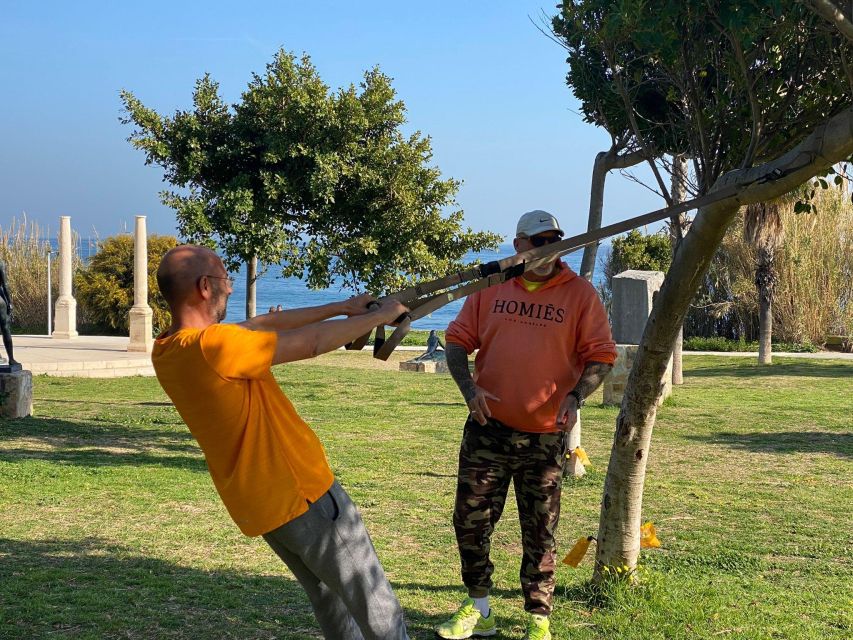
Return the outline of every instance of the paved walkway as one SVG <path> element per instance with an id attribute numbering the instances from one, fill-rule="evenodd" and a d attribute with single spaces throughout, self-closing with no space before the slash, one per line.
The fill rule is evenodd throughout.
<path id="1" fill-rule="evenodd" d="M 44 374 L 55 376 L 97 377 L 154 376 L 149 354 L 127 351 L 129 337 L 97 336 L 84 336 L 71 340 L 54 339 L 47 336 L 15 335 L 13 341 L 16 359 L 35 375 Z M 777 357 L 844 360 L 853 362 L 853 354 L 834 352 L 804 353 L 780 353 L 772 354 Z M 690 352 L 686 354 L 757 358 L 757 353 L 741 352 Z M 397 347 L 400 351 L 423 351 L 425 347 Z M 366 352 L 373 348 L 367 347 Z"/>
<path id="2" fill-rule="evenodd" d="M 48 336 L 13 335 L 13 343 L 15 358 L 34 375 L 43 374 L 70 377 L 119 377 L 139 375 L 153 376 L 154 372 L 149 354 L 127 351 L 129 337 L 103 336 L 83 336 L 69 340 L 55 339 Z"/>

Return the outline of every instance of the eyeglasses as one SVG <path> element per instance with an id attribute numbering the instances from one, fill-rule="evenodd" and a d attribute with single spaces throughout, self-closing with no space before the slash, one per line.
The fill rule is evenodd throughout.
<path id="1" fill-rule="evenodd" d="M 233 287 L 235 281 L 233 277 L 227 276 L 219 276 L 207 274 L 204 275 L 209 278 L 222 279 L 227 281 L 230 287 L 234 288 Z"/>
<path id="2" fill-rule="evenodd" d="M 563 238 L 556 234 L 554 235 L 543 236 L 541 235 L 531 236 L 526 239 L 535 247 L 541 247 L 547 244 L 551 244 L 559 241 Z"/>

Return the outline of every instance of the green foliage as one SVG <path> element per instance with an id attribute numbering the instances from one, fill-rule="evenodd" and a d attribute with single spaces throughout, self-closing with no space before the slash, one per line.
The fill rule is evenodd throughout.
<path id="1" fill-rule="evenodd" d="M 846 188 L 831 187 L 826 190 L 820 189 L 809 202 L 817 213 L 798 213 L 791 201 L 802 196 L 802 190 L 792 196 L 781 215 L 784 236 L 777 250 L 774 262 L 777 275 L 773 306 L 773 335 L 781 342 L 792 344 L 823 344 L 828 334 L 849 334 L 853 329 L 853 210 Z M 708 272 L 685 321 L 685 335 L 720 336 L 730 339 L 749 341 L 757 337 L 758 300 L 754 282 L 757 257 L 756 247 L 744 240 L 743 220 L 739 218 L 729 230 L 712 261 Z"/>
<path id="2" fill-rule="evenodd" d="M 281 49 L 262 75 L 254 74 L 240 102 L 229 108 L 218 95 L 218 84 L 207 75 L 196 82 L 192 111 L 177 111 L 173 117 L 160 116 L 127 90 L 121 93 L 126 115 L 123 121 L 136 127 L 128 141 L 146 154 L 146 163 L 163 166 L 166 180 L 179 189 L 161 193 L 163 202 L 176 210 L 181 235 L 192 241 L 220 246 L 230 269 L 256 256 L 264 265 L 281 264 L 283 275 L 304 277 L 312 288 L 326 287 L 339 277 L 345 286 L 377 293 L 401 286 L 405 282 L 434 277 L 459 268 L 464 253 L 497 246 L 498 235 L 461 228 L 462 210 L 455 210 L 458 181 L 441 178 L 440 170 L 429 165 L 432 159 L 431 140 L 418 132 L 405 136 L 400 129 L 405 123 L 405 104 L 397 99 L 390 78 L 375 68 L 366 72 L 361 84 L 331 92 L 306 54 L 300 59 Z"/>
<path id="3" fill-rule="evenodd" d="M 850 105 L 851 89 L 844 70 L 853 55 L 853 47 L 831 24 L 814 14 L 805 3 L 784 3 L 779 0 L 671 0 L 653 3 L 642 0 L 578 0 L 561 4 L 551 26 L 568 51 L 568 80 L 586 118 L 619 139 L 628 128 L 658 155 L 681 152 L 693 159 L 699 192 L 705 193 L 724 172 L 776 158 L 800 142 L 807 133 Z"/>
<path id="4" fill-rule="evenodd" d="M 671 261 L 671 243 L 669 237 L 661 233 L 651 234 L 644 234 L 635 229 L 620 237 L 615 238 L 612 242 L 609 263 L 613 276 L 627 269 L 662 271 L 667 272 Z"/>
<path id="5" fill-rule="evenodd" d="M 134 241 L 131 235 L 123 234 L 106 239 L 100 246 L 98 251 L 84 268 L 79 269 L 74 278 L 76 296 L 81 307 L 85 308 L 88 321 L 93 325 L 92 329 L 108 333 L 126 334 L 129 329 L 129 312 L 134 300 Z M 148 239 L 148 303 L 153 311 L 153 325 L 155 335 L 172 323 L 167 304 L 160 293 L 156 280 L 156 271 L 163 255 L 178 244 L 174 236 L 150 235 Z"/>
<path id="6" fill-rule="evenodd" d="M 743 339 L 733 340 L 718 336 L 703 337 L 699 336 L 692 336 L 684 339 L 683 346 L 684 351 L 707 351 L 730 352 L 757 352 L 759 348 L 758 341 L 747 341 Z M 773 341 L 773 351 L 792 353 L 811 353 L 818 352 L 819 348 L 809 341 L 805 341 L 801 343 L 781 342 Z"/>
<path id="7" fill-rule="evenodd" d="M 626 270 L 646 270 L 667 272 L 671 261 L 671 243 L 669 237 L 663 233 L 645 234 L 635 228 L 622 236 L 614 238 L 603 260 L 604 280 L 600 286 L 599 293 L 608 309 L 612 295 L 612 280 L 614 276 Z"/>

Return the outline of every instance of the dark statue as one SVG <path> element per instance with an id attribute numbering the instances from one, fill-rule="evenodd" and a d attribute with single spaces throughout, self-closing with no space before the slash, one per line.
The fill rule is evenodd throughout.
<path id="1" fill-rule="evenodd" d="M 431 360 L 436 359 L 439 348 L 444 349 L 444 345 L 441 339 L 437 334 L 435 330 L 431 330 L 427 342 L 427 351 L 414 359 L 414 361 Z"/>
<path id="2" fill-rule="evenodd" d="M 4 373 L 21 370 L 21 365 L 13 358 L 13 348 L 11 335 L 12 307 L 11 297 L 8 290 L 4 263 L 0 260 L 0 331 L 2 335 L 3 342 L 8 359 L 8 364 L 0 364 L 0 371 Z"/>

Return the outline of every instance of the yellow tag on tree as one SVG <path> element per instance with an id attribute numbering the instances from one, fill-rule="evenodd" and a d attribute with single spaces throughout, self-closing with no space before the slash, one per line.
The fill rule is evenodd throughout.
<path id="1" fill-rule="evenodd" d="M 563 563 L 576 568 L 587 552 L 590 542 L 595 538 L 591 537 L 583 537 L 579 538 L 571 550 L 562 561 Z"/>
<path id="2" fill-rule="evenodd" d="M 642 525 L 640 533 L 641 537 L 640 544 L 641 548 L 657 548 L 661 547 L 661 543 L 656 534 L 656 530 L 653 523 L 651 521 Z"/>

